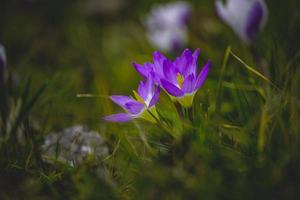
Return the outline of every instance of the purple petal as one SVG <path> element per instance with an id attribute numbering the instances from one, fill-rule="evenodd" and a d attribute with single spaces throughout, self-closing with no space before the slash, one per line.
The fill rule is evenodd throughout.
<path id="1" fill-rule="evenodd" d="M 147 77 L 148 75 L 152 70 L 151 63 L 146 63 L 143 65 L 137 63 L 133 63 L 133 65 L 137 72 L 144 77 Z"/>
<path id="2" fill-rule="evenodd" d="M 165 60 L 163 64 L 163 70 L 165 78 L 172 83 L 175 84 L 177 83 L 177 74 L 176 69 L 172 62 L 168 60 Z"/>
<path id="3" fill-rule="evenodd" d="M 251 10 L 247 19 L 246 32 L 246 34 L 251 40 L 255 38 L 255 37 L 259 31 L 260 27 L 260 25 L 263 19 L 264 11 L 263 6 L 260 1 L 256 1 L 258 2 L 255 2 Z"/>
<path id="4" fill-rule="evenodd" d="M 211 65 L 211 61 L 207 61 L 207 62 L 204 67 L 203 67 L 196 80 L 196 82 L 194 90 L 196 90 L 200 88 L 206 79 L 210 69 Z"/>
<path id="5" fill-rule="evenodd" d="M 124 107 L 126 103 L 134 101 L 136 100 L 134 100 L 129 97 L 121 95 L 113 95 L 111 96 L 110 97 L 110 98 L 113 102 L 122 107 Z"/>
<path id="6" fill-rule="evenodd" d="M 198 47 L 194 52 L 192 56 L 193 56 L 194 61 L 198 61 L 197 60 L 200 54 L 200 50 Z"/>
<path id="7" fill-rule="evenodd" d="M 155 93 L 150 102 L 148 107 L 150 108 L 155 105 L 158 101 L 160 96 L 160 87 L 158 87 L 156 91 L 155 92 Z"/>
<path id="8" fill-rule="evenodd" d="M 154 92 L 155 87 L 152 76 L 151 77 L 151 73 L 146 80 L 145 82 L 145 86 L 147 91 L 148 96 L 150 94 L 152 96 Z"/>
<path id="9" fill-rule="evenodd" d="M 138 88 L 138 93 L 143 100 L 145 100 L 146 99 L 148 94 L 147 91 L 146 86 L 145 88 L 145 83 L 142 81 L 141 80 Z"/>
<path id="10" fill-rule="evenodd" d="M 182 85 L 182 91 L 185 93 L 192 93 L 194 90 L 195 76 L 192 74 L 191 74 L 186 78 L 185 79 Z"/>
<path id="11" fill-rule="evenodd" d="M 150 77 L 152 77 L 152 79 L 155 85 L 160 85 L 160 79 L 163 77 L 161 75 L 152 71 L 150 74 Z"/>
<path id="12" fill-rule="evenodd" d="M 127 122 L 135 118 L 136 116 L 124 113 L 117 113 L 119 114 L 115 114 L 104 117 L 103 119 L 107 121 L 114 122 Z"/>
<path id="13" fill-rule="evenodd" d="M 157 51 L 156 50 L 153 54 L 154 70 L 154 71 L 160 75 L 163 75 L 163 64 L 165 60 L 168 60 L 164 55 Z"/>
<path id="14" fill-rule="evenodd" d="M 161 79 L 161 81 L 162 85 L 167 92 L 171 95 L 177 97 L 183 96 L 184 94 L 180 89 L 168 81 L 164 79 Z"/>
<path id="15" fill-rule="evenodd" d="M 189 60 L 188 65 L 187 64 L 186 68 L 183 73 L 184 73 L 185 76 L 188 76 L 192 74 L 193 74 L 195 78 L 196 74 L 197 68 L 197 61 L 200 54 L 200 49 L 198 49 L 200 48 L 196 49 L 192 55 L 192 58 L 190 54 L 188 55 L 187 55 Z"/>
<path id="16" fill-rule="evenodd" d="M 151 100 L 154 94 L 154 91 L 155 87 L 152 75 L 150 77 L 149 75 L 145 82 L 142 82 L 141 80 L 138 90 L 138 94 L 142 97 L 146 104 L 148 104 Z"/>
<path id="17" fill-rule="evenodd" d="M 130 102 L 129 102 L 125 104 L 124 108 L 129 112 L 132 114 L 137 114 L 141 112 L 145 105 L 142 103 L 135 101 L 137 102 L 132 102 L 134 101 Z"/>
<path id="18" fill-rule="evenodd" d="M 186 75 L 189 69 L 190 70 L 192 71 L 193 70 L 188 68 L 190 67 L 193 60 L 192 53 L 189 49 L 185 49 L 181 56 L 174 61 L 175 66 L 178 70 L 181 73 L 179 74 Z"/>

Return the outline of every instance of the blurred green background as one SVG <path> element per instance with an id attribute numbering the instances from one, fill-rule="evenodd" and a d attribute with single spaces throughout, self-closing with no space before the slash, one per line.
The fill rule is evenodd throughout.
<path id="1" fill-rule="evenodd" d="M 103 160 L 88 159 L 84 164 L 73 168 L 60 163 L 40 165 L 38 161 L 29 156 L 35 143 L 15 144 L 17 150 L 12 156 L 2 157 L 1 166 L 0 199 L 201 199 L 299 199 L 300 178 L 299 139 L 300 128 L 299 124 L 300 74 L 299 66 L 300 48 L 300 3 L 296 0 L 280 0 L 266 1 L 269 11 L 267 26 L 252 46 L 243 45 L 232 30 L 218 19 L 213 0 L 190 0 L 193 12 L 189 26 L 189 41 L 186 47 L 193 49 L 201 48 L 199 67 L 208 59 L 212 60 L 213 66 L 205 85 L 197 95 L 195 128 L 180 129 L 180 136 L 174 139 L 164 131 L 150 124 L 140 121 L 127 124 L 108 124 L 102 120 L 102 116 L 119 111 L 107 97 L 112 94 L 130 95 L 141 79 L 132 66 L 132 62 L 144 63 L 151 60 L 154 49 L 147 39 L 143 22 L 153 5 L 166 3 L 171 1 L 144 0 L 0 0 L 0 42 L 5 46 L 8 62 L 7 69 L 12 75 L 16 94 L 23 90 L 27 79 L 32 78 L 32 91 L 37 90 L 42 84 L 47 83 L 47 87 L 32 110 L 29 121 L 41 136 L 36 145 L 42 145 L 44 136 L 51 132 L 78 124 L 83 124 L 103 135 L 110 149 L 110 156 Z M 230 57 L 222 78 L 220 78 L 225 51 L 228 46 L 242 60 L 270 79 L 276 87 L 271 86 L 248 70 L 234 58 Z M 97 177 L 96 170 L 100 166 L 105 168 L 109 178 Z M 213 106 L 217 101 L 222 98 L 219 113 Z M 96 97 L 78 98 L 76 94 L 92 94 Z M 222 84 L 222 97 L 217 96 L 220 79 Z M 1 155 L 11 155 L 5 153 L 10 144 L 1 150 Z M 163 99 L 160 107 L 167 107 L 168 101 Z M 179 55 L 165 53 L 171 59 Z"/>

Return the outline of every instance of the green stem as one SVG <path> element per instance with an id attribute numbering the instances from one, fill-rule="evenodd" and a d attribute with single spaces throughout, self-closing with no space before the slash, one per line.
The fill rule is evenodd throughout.
<path id="1" fill-rule="evenodd" d="M 217 92 L 216 105 L 216 112 L 218 113 L 220 111 L 221 103 L 222 94 L 221 90 L 222 86 L 222 82 L 225 71 L 229 56 L 231 52 L 231 48 L 229 45 L 226 49 L 224 57 L 222 64 L 220 77 L 219 79 Z"/>

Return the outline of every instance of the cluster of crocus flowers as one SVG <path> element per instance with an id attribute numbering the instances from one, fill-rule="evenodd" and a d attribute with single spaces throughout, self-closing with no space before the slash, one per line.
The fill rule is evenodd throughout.
<path id="1" fill-rule="evenodd" d="M 152 45 L 162 51 L 167 52 L 171 52 L 176 51 L 186 44 L 187 40 L 187 23 L 191 15 L 191 6 L 187 2 L 181 1 L 176 1 L 178 2 L 173 2 L 163 5 L 154 6 L 150 13 L 145 22 L 147 30 L 147 34 L 148 38 Z"/>
<path id="2" fill-rule="evenodd" d="M 268 11 L 264 0 L 227 0 L 226 5 L 220 0 L 216 0 L 216 9 L 219 17 L 233 29 L 242 41 L 248 44 L 254 40 L 262 29 L 266 23 L 268 14 Z"/>
<path id="3" fill-rule="evenodd" d="M 145 78 L 145 82 L 141 81 L 137 92 L 134 91 L 135 99 L 130 97 L 117 95 L 111 96 L 111 100 L 123 108 L 127 113 L 120 113 L 108 116 L 104 118 L 107 121 L 124 122 L 137 118 L 143 118 L 154 123 L 158 117 L 155 106 L 159 99 L 160 95 L 160 88 L 162 88 L 171 98 L 174 102 L 178 102 L 184 107 L 191 107 L 193 102 L 194 96 L 198 90 L 204 83 L 208 75 L 212 63 L 208 60 L 199 73 L 197 70 L 197 60 L 201 51 L 198 49 L 193 52 L 188 49 L 186 49 L 179 57 L 172 61 L 165 57 L 165 56 L 156 50 L 153 54 L 153 63 L 149 62 L 142 64 L 133 63 L 133 64 L 138 73 Z"/>

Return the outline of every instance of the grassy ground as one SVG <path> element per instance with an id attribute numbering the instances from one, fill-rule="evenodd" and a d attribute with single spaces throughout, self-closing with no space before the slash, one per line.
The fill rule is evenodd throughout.
<path id="1" fill-rule="evenodd" d="M 201 48 L 200 67 L 209 58 L 214 64 L 205 84 L 197 94 L 191 110 L 184 110 L 185 120 L 181 119 L 171 101 L 163 94 L 158 106 L 164 119 L 170 127 L 164 128 L 139 120 L 124 124 L 108 124 L 101 118 L 118 110 L 107 97 L 112 94 L 130 94 L 140 79 L 131 64 L 134 60 L 140 63 L 150 61 L 154 48 L 147 42 L 142 21 L 155 1 L 126 1 L 116 12 L 88 14 L 83 10 L 84 1 L 35 1 L 31 4 L 20 0 L 1 2 L 0 15 L 0 42 L 6 47 L 8 60 L 7 74 L 10 78 L 1 87 L 0 190 L 0 199 L 298 199 L 300 184 L 299 158 L 300 142 L 300 87 L 300 38 L 300 6 L 297 0 L 282 1 L 278 0 L 268 1 L 269 15 L 267 25 L 257 41 L 250 46 L 243 45 L 232 31 L 217 18 L 212 0 L 191 1 L 194 11 L 189 27 L 189 42 L 187 46 L 192 49 Z M 102 135 L 110 153 L 103 158 L 91 155 L 80 164 L 73 166 L 55 160 L 51 162 L 45 162 L 42 146 L 48 134 L 80 123 Z M 94 94 L 94 98 L 80 97 L 76 94 Z M 170 59 L 178 56 L 169 54 Z"/>

